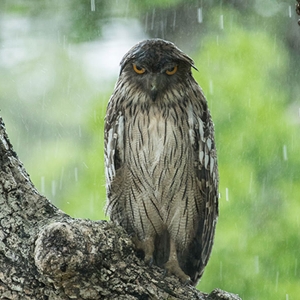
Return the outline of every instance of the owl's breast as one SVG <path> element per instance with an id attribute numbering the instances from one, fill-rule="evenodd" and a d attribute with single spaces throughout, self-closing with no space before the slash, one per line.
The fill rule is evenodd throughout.
<path id="1" fill-rule="evenodd" d="M 139 147 L 144 154 L 143 157 L 146 158 L 142 163 L 144 163 L 153 168 L 157 165 L 168 161 L 168 151 L 174 147 L 174 139 L 172 136 L 172 132 L 174 125 L 168 119 L 164 119 L 161 115 L 155 115 L 151 116 L 148 116 L 147 125 L 143 127 L 141 133 L 138 134 Z"/>
<path id="2" fill-rule="evenodd" d="M 155 194 L 160 198 L 164 189 L 169 189 L 169 192 L 176 191 L 177 182 L 179 177 L 183 178 L 187 174 L 182 174 L 188 165 L 192 170 L 193 166 L 193 154 L 192 147 L 189 140 L 189 134 L 187 117 L 179 119 L 175 117 L 177 111 L 169 111 L 167 116 L 161 111 L 154 107 L 150 109 L 147 113 L 136 116 L 128 129 L 128 134 L 126 150 L 127 152 L 125 156 L 129 159 L 128 164 L 135 175 L 145 178 L 149 184 L 149 188 L 155 190 Z M 172 198 L 171 194 L 166 198 Z"/>

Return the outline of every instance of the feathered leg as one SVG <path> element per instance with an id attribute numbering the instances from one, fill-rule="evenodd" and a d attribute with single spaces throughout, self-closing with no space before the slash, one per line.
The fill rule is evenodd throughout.
<path id="1" fill-rule="evenodd" d="M 166 271 L 170 274 L 172 274 L 176 276 L 184 283 L 189 283 L 190 281 L 190 277 L 183 272 L 179 265 L 178 260 L 175 242 L 171 239 L 170 240 L 170 253 L 169 258 L 165 266 Z"/>

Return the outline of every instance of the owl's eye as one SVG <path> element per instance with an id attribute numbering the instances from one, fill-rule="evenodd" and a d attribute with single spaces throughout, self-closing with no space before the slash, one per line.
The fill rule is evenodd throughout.
<path id="1" fill-rule="evenodd" d="M 178 68 L 176 64 L 175 66 L 170 68 L 166 70 L 166 74 L 169 75 L 174 75 L 177 71 Z"/>
<path id="2" fill-rule="evenodd" d="M 145 73 L 145 68 L 140 67 L 135 64 L 133 64 L 133 68 L 134 70 L 137 74 L 141 74 Z"/>

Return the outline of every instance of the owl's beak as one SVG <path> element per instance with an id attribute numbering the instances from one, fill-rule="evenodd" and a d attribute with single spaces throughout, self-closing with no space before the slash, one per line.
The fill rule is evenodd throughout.
<path id="1" fill-rule="evenodd" d="M 159 79 L 157 75 L 154 75 L 151 79 L 149 83 L 150 95 L 150 96 L 153 102 L 154 101 L 155 101 L 157 97 L 158 93 L 159 83 Z"/>
<path id="2" fill-rule="evenodd" d="M 153 102 L 154 101 L 155 101 L 157 97 L 158 91 L 156 86 L 154 85 L 152 85 L 151 88 L 150 92 L 150 96 Z"/>

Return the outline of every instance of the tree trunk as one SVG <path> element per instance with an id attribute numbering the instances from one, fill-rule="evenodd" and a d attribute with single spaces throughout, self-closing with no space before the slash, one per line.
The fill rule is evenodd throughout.
<path id="1" fill-rule="evenodd" d="M 148 266 L 136 256 L 132 242 L 122 228 L 105 221 L 94 222 L 89 220 L 71 218 L 53 205 L 37 191 L 30 180 L 29 176 L 14 151 L 6 133 L 3 121 L 0 116 L 0 299 L 182 299 L 241 299 L 237 296 L 216 289 L 209 295 L 197 291 L 194 287 L 182 285 L 175 276 L 165 277 L 162 269 Z"/>

